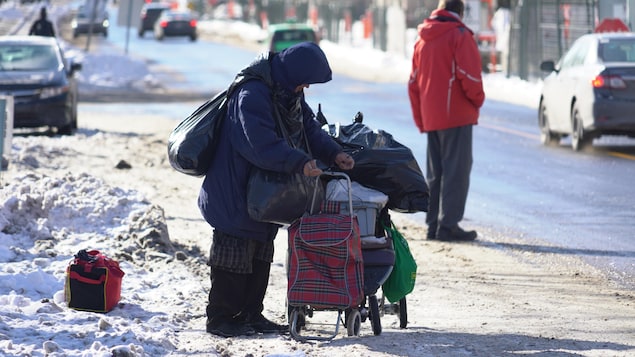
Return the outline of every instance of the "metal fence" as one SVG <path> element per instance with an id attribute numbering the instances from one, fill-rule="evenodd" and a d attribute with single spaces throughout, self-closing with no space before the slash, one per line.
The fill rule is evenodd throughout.
<path id="1" fill-rule="evenodd" d="M 498 57 L 495 62 L 504 64 L 503 72 L 510 76 L 516 76 L 525 80 L 541 79 L 545 74 L 538 68 L 543 60 L 558 60 L 577 38 L 584 34 L 591 33 L 598 22 L 598 8 L 600 0 L 498 0 L 493 3 L 509 6 L 511 10 L 511 19 L 510 40 L 506 57 L 502 62 Z M 395 2 L 384 0 L 342 0 L 338 1 L 314 0 L 310 3 L 318 8 L 321 37 L 331 41 L 338 42 L 345 29 L 351 22 L 366 18 L 372 21 L 372 42 L 376 49 L 387 50 L 388 32 L 386 17 L 387 4 Z M 306 0 L 254 0 L 258 11 L 267 11 L 270 23 L 284 21 L 288 15 L 287 10 L 292 3 L 295 8 L 294 14 L 299 22 L 306 22 L 310 2 Z M 418 23 L 435 8 L 439 0 L 400 0 L 400 4 L 407 4 L 406 17 L 411 27 Z M 484 69 L 489 67 L 490 55 L 488 50 L 482 54 L 485 62 Z M 235 0 L 246 4 L 248 0 Z"/>
<path id="2" fill-rule="evenodd" d="M 597 16 L 596 0 L 518 0 L 517 4 L 512 9 L 511 30 L 508 62 L 508 68 L 503 69 L 509 76 L 517 76 L 522 79 L 529 80 L 541 78 L 544 74 L 539 67 L 542 60 L 558 60 L 571 45 L 573 41 L 582 35 L 593 32 Z"/>

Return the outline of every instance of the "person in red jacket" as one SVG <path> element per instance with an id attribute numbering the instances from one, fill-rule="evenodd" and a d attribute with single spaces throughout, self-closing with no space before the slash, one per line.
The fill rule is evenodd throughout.
<path id="1" fill-rule="evenodd" d="M 472 163 L 472 128 L 478 123 L 479 110 L 485 99 L 481 75 L 481 59 L 472 31 L 461 21 L 466 7 L 463 0 L 440 0 L 437 9 L 417 27 L 419 36 L 415 44 L 412 62 L 412 69 L 408 85 L 408 92 L 415 124 L 421 133 L 427 133 L 427 168 L 426 177 L 429 188 L 429 207 L 426 218 L 428 229 L 427 238 L 448 241 L 469 241 L 477 238 L 477 231 L 464 231 L 458 224 L 463 218 L 468 193 Z"/>

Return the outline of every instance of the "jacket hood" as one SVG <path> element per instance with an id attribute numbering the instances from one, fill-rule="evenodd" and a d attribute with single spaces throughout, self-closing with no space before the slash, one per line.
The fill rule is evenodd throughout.
<path id="1" fill-rule="evenodd" d="M 286 90 L 293 92 L 298 85 L 305 84 L 326 83 L 332 79 L 332 72 L 326 56 L 317 44 L 310 42 L 304 42 L 288 48 L 276 54 L 271 61 L 271 72 L 273 80 Z"/>
<path id="2" fill-rule="evenodd" d="M 455 13 L 441 9 L 437 9 L 432 12 L 429 18 L 424 19 L 423 23 L 418 26 L 418 32 L 420 37 L 425 40 L 430 40 L 440 36 L 456 28 L 464 28 L 472 34 L 473 33 L 460 19 Z"/>

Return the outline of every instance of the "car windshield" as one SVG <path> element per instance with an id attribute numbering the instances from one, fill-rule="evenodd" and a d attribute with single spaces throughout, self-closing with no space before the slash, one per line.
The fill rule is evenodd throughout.
<path id="1" fill-rule="evenodd" d="M 169 20 L 189 20 L 191 17 L 190 13 L 186 12 L 183 12 L 171 11 L 166 13 L 165 14 L 165 18 Z"/>
<path id="2" fill-rule="evenodd" d="M 273 39 L 274 41 L 297 42 L 311 41 L 315 41 L 315 35 L 312 30 L 299 30 L 288 30 L 278 31 L 274 33 Z"/>
<path id="3" fill-rule="evenodd" d="M 280 29 L 274 31 L 271 41 L 270 50 L 273 51 L 278 52 L 283 50 L 298 43 L 305 42 L 317 42 L 316 36 L 314 31 L 310 29 Z"/>
<path id="4" fill-rule="evenodd" d="M 165 10 L 168 10 L 165 8 L 148 8 L 146 11 L 146 13 L 151 15 L 155 15 L 155 16 L 161 13 Z"/>
<path id="5" fill-rule="evenodd" d="M 631 39 L 611 39 L 610 40 L 601 42 L 598 50 L 600 58 L 605 62 L 635 62 L 635 38 Z"/>
<path id="6" fill-rule="evenodd" d="M 5 71 L 30 71 L 49 70 L 56 69 L 60 64 L 53 48 L 49 46 L 43 45 L 12 44 L 10 45 L 0 45 L 0 70 Z"/>

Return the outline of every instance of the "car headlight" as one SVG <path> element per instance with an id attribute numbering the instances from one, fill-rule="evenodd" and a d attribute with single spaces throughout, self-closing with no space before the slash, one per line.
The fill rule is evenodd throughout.
<path id="1" fill-rule="evenodd" d="M 45 99 L 57 96 L 59 96 L 65 93 L 69 92 L 69 86 L 62 86 L 58 87 L 52 87 L 44 88 L 40 90 L 40 97 L 41 99 Z"/>
<path id="2" fill-rule="evenodd" d="M 73 29 L 77 28 L 78 24 L 76 20 L 74 20 L 71 22 L 71 26 Z"/>

